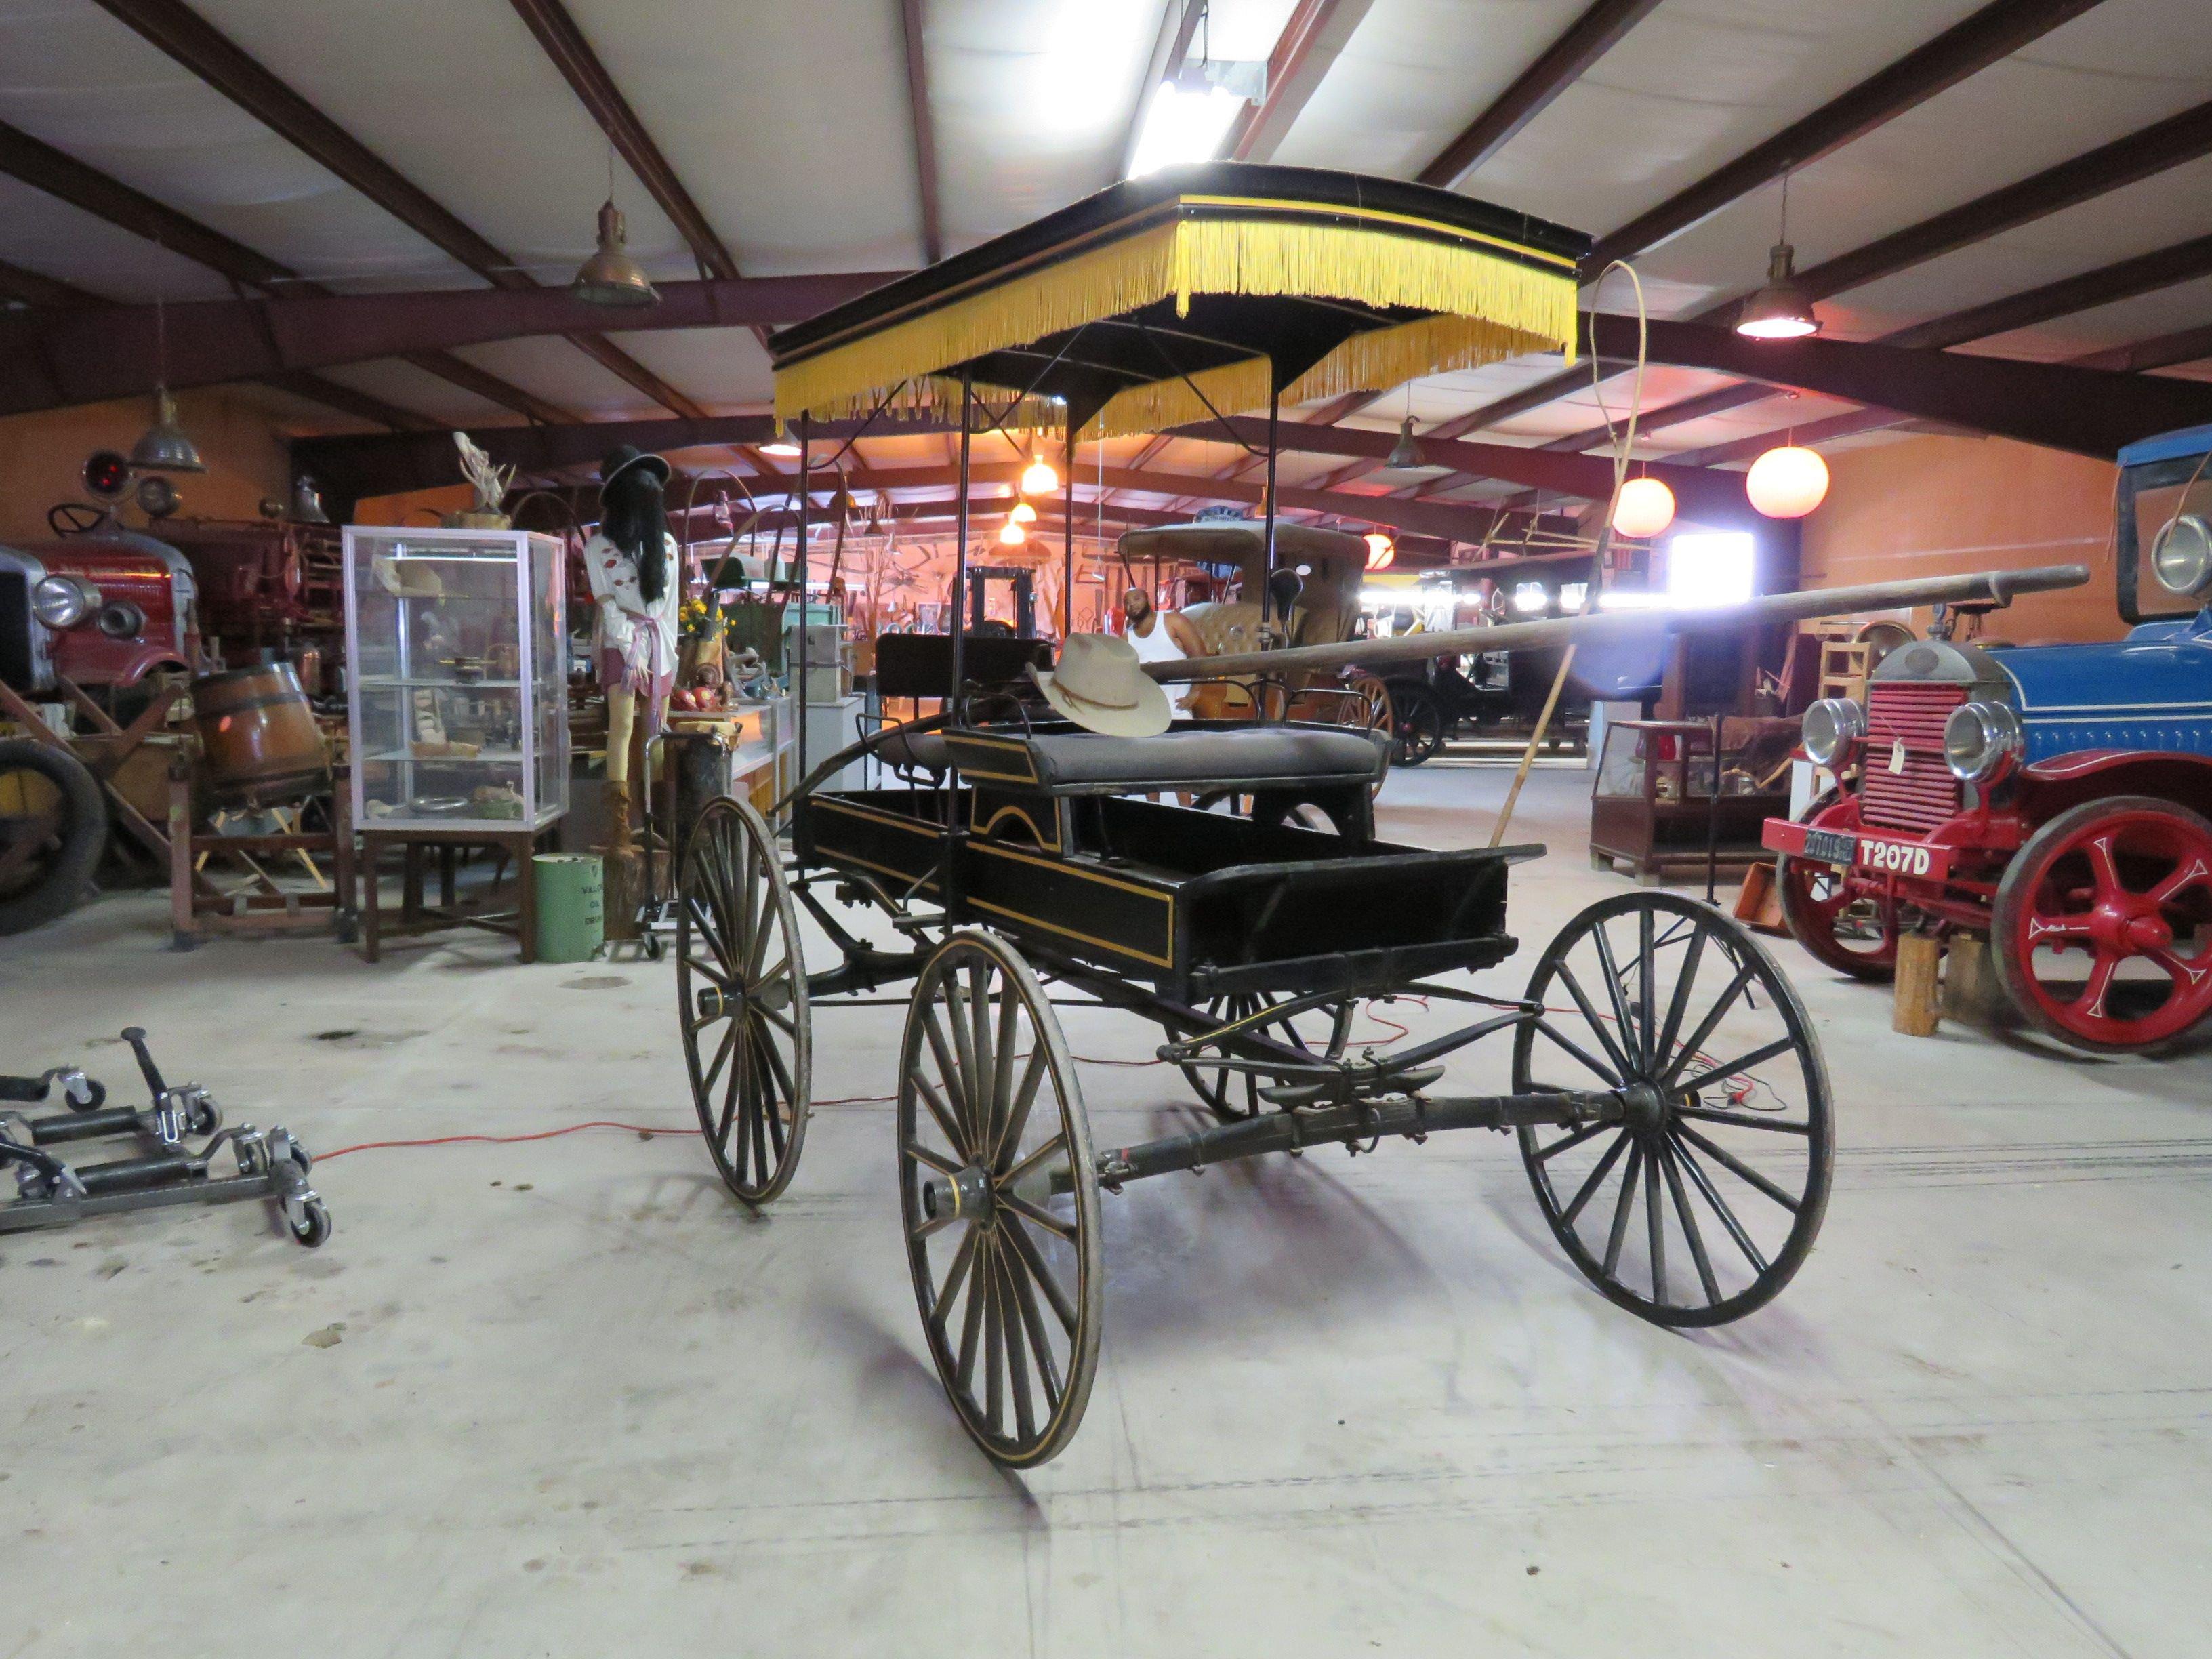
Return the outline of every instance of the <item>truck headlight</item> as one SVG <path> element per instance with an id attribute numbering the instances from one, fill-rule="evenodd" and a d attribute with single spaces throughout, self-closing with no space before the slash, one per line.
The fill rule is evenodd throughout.
<path id="1" fill-rule="evenodd" d="M 2152 548 L 2152 565 L 2158 581 L 2169 591 L 2184 597 L 2195 597 L 2212 585 L 2212 528 L 2202 516 L 2183 514 L 2170 520 L 2158 533 Z"/>
<path id="2" fill-rule="evenodd" d="M 85 619 L 100 604 L 99 590 L 79 577 L 69 574 L 49 574 L 37 582 L 33 593 L 33 611 L 37 619 L 47 628 L 57 630 L 72 628 Z"/>
<path id="3" fill-rule="evenodd" d="M 1833 769 L 1846 763 L 1854 749 L 1864 739 L 1868 729 L 1866 711 L 1861 703 L 1852 699 L 1831 698 L 1816 701 L 1808 708 L 1802 718 L 1802 740 L 1808 756 L 1818 765 Z"/>
<path id="4" fill-rule="evenodd" d="M 1995 781 L 2013 769 L 2024 748 L 2024 734 L 2017 714 L 2008 704 L 1973 701 L 1954 710 L 1946 720 L 1943 738 L 1946 758 L 1953 775 L 1965 783 L 1984 784 Z"/>

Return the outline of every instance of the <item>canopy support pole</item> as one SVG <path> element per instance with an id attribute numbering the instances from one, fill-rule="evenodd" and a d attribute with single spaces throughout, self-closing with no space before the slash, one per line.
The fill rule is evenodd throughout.
<path id="1" fill-rule="evenodd" d="M 1276 569 L 1277 468 L 1280 388 L 1270 358 L 1270 392 L 1267 429 L 1263 577 L 1261 600 L 1262 623 L 1267 622 L 1274 608 L 1272 579 Z"/>
<path id="2" fill-rule="evenodd" d="M 794 686 L 796 769 L 799 778 L 806 776 L 807 737 L 808 605 L 811 453 L 811 414 L 801 414 L 799 423 L 798 441 L 799 449 L 795 556 L 798 611 Z"/>
<path id="3" fill-rule="evenodd" d="M 1076 427 L 1072 406 L 1066 425 L 1063 463 L 1064 515 L 1064 573 L 1060 640 L 1063 647 L 1073 630 L 1073 605 L 1076 575 L 1074 540 L 1075 501 Z"/>
<path id="4" fill-rule="evenodd" d="M 957 538 L 951 607 L 951 684 L 944 712 L 956 717 L 964 673 L 964 645 L 968 556 L 970 525 L 969 495 L 971 467 L 972 416 L 972 371 L 963 368 L 961 380 L 956 532 Z"/>

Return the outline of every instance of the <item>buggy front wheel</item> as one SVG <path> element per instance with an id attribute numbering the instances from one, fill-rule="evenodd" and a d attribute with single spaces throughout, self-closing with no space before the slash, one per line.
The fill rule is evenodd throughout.
<path id="1" fill-rule="evenodd" d="M 993 1460 L 1012 1468 L 1040 1465 L 1063 1449 L 1081 1422 L 1097 1368 L 1103 1302 L 1097 1188 L 1086 1117 L 1073 1061 L 1047 996 L 1020 954 L 993 934 L 965 929 L 950 934 L 921 968 L 903 1032 L 897 1111 L 899 1191 L 910 1268 L 929 1352 L 963 1428 Z"/>
<path id="2" fill-rule="evenodd" d="M 1524 1127 L 1518 1133 L 1523 1160 L 1547 1221 L 1571 1261 L 1608 1298 L 1661 1325 L 1708 1327 L 1736 1319 L 1771 1300 L 1804 1263 L 1823 1218 L 1832 1170 L 1831 1097 L 1824 1062 L 1802 1005 L 1768 953 L 1740 926 L 1713 910 L 1674 895 L 1638 892 L 1603 901 L 1575 917 L 1539 960 L 1526 995 L 1544 1012 L 1517 1028 L 1513 1059 L 1515 1093 L 1565 1090 L 1618 1091 L 1626 1098 L 1623 1118 L 1571 1127 Z"/>
<path id="3" fill-rule="evenodd" d="M 811 1079 L 810 1009 L 797 913 L 773 832 L 750 803 L 726 797 L 710 803 L 688 838 L 679 885 L 677 962 L 679 1024 L 694 1103 L 708 1148 L 726 1185 L 748 1204 L 765 1204 L 782 1192 L 795 1171 L 809 1116 Z"/>

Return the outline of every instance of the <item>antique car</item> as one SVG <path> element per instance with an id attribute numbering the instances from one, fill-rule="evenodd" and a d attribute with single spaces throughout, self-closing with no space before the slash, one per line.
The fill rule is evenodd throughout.
<path id="1" fill-rule="evenodd" d="M 1778 853 L 1781 905 L 1793 936 L 1824 963 L 1871 981 L 1893 975 L 1898 937 L 1909 930 L 1987 936 L 2005 994 L 2027 1021 L 2076 1048 L 2109 1051 L 2147 1050 L 2182 1036 L 2212 1014 L 2212 610 L 2203 609 L 2212 585 L 2212 426 L 2148 440 L 2121 453 L 2117 534 L 2119 609 L 2132 631 L 2116 642 L 2018 647 L 1928 639 L 1893 651 L 1871 675 L 1865 700 L 1822 699 L 1805 713 L 1804 750 L 1844 782 L 1794 821 L 1770 820 L 1764 843 Z"/>
<path id="2" fill-rule="evenodd" d="M 0 545 L 0 678 L 27 696 L 54 692 L 60 679 L 112 696 L 137 687 L 152 672 L 197 669 L 201 655 L 195 574 L 188 560 L 166 542 L 109 525 L 94 532 L 17 546 Z"/>

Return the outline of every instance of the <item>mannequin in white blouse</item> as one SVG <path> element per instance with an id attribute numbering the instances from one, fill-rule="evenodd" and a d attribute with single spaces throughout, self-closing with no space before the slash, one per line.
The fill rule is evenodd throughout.
<path id="1" fill-rule="evenodd" d="M 599 609 L 594 659 L 609 708 L 606 769 L 619 841 L 627 842 L 629 763 L 634 728 L 642 703 L 647 742 L 658 736 L 672 684 L 678 656 L 677 631 L 682 584 L 679 549 L 666 530 L 662 489 L 670 471 L 664 459 L 623 446 L 609 455 L 602 466 L 602 523 L 583 550 L 587 578 Z M 658 541 L 658 558 L 647 552 Z"/>

